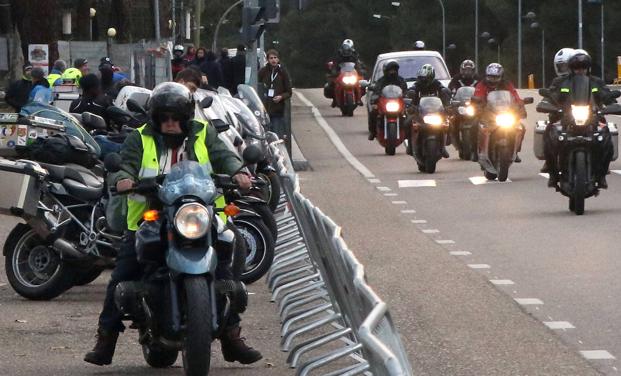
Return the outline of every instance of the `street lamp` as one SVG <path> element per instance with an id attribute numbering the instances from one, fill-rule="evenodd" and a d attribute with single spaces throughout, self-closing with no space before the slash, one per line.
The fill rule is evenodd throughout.
<path id="1" fill-rule="evenodd" d="M 372 17 L 378 19 L 385 19 L 392 20 L 393 17 L 381 15 L 382 14 L 373 14 Z"/>
<path id="2" fill-rule="evenodd" d="M 522 14 L 522 0 L 518 0 L 518 60 L 517 64 L 518 72 L 518 88 L 522 88 L 522 23 L 523 19 L 532 20 L 537 17 L 534 12 L 528 12 L 524 17 Z"/>
<path id="3" fill-rule="evenodd" d="M 492 36 L 489 32 L 485 31 L 485 32 L 481 33 L 480 37 L 484 39 L 487 39 L 488 44 L 491 46 L 496 45 L 497 47 L 497 62 L 500 63 L 501 61 L 500 57 L 501 53 L 501 44 L 499 38 L 496 38 Z"/>
<path id="4" fill-rule="evenodd" d="M 444 0 L 438 0 L 439 3 L 441 7 L 442 15 L 442 25 L 443 45 L 442 43 L 443 49 L 443 58 L 446 59 L 446 28 L 445 9 L 443 1 Z"/>
<path id="5" fill-rule="evenodd" d="M 107 37 L 108 35 L 107 42 L 107 56 L 110 57 L 111 53 L 111 47 L 113 38 L 115 37 L 117 33 L 116 29 L 111 27 L 107 31 Z"/>
<path id="6" fill-rule="evenodd" d="M 546 78 L 545 71 L 546 73 L 545 64 L 545 30 L 541 24 L 537 22 L 534 22 L 529 26 L 533 29 L 537 29 L 538 27 L 541 31 L 541 48 L 542 58 L 541 56 L 542 64 L 542 87 L 546 87 Z"/>
<path id="7" fill-rule="evenodd" d="M 96 9 L 92 8 L 90 8 L 89 13 L 89 33 L 90 39 L 92 42 L 93 38 L 93 19 L 96 15 Z"/>

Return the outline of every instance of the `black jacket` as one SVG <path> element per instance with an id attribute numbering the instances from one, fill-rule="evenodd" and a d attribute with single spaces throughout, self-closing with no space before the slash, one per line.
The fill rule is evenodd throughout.
<path id="1" fill-rule="evenodd" d="M 220 65 L 217 61 L 213 60 L 208 60 L 199 66 L 201 70 L 206 76 L 210 86 L 216 88 L 221 87 L 219 86 L 224 86 L 224 82 Z"/>
<path id="2" fill-rule="evenodd" d="M 69 112 L 74 113 L 78 113 L 89 112 L 99 116 L 103 117 L 108 125 L 109 121 L 106 111 L 108 107 L 112 106 L 112 99 L 104 94 L 102 94 L 94 98 L 92 97 L 83 96 L 73 101 L 70 106 Z"/>
<path id="3" fill-rule="evenodd" d="M 23 78 L 22 79 L 14 82 L 10 85 L 7 91 L 6 95 L 5 100 L 10 106 L 14 107 L 17 112 L 19 112 L 23 106 L 28 103 L 29 95 L 32 89 L 32 84 L 31 80 Z"/>
<path id="4" fill-rule="evenodd" d="M 570 89 L 572 85 L 573 74 L 563 77 L 558 77 L 553 80 L 549 88 L 551 95 L 551 100 L 555 103 L 563 107 L 572 105 L 570 102 L 571 96 L 566 93 L 564 93 L 562 89 Z M 610 89 L 600 77 L 590 76 L 589 77 L 592 89 L 597 89 L 594 95 L 594 99 L 598 105 L 608 105 L 616 102 L 616 98 L 612 97 L 612 93 Z"/>
<path id="5" fill-rule="evenodd" d="M 232 77 L 231 82 L 231 92 L 233 95 L 237 93 L 237 86 L 245 83 L 245 76 L 246 58 L 245 54 L 238 54 L 230 60 L 231 64 Z"/>
<path id="6" fill-rule="evenodd" d="M 450 103 L 450 91 L 445 87 L 442 84 L 439 80 L 434 79 L 429 85 L 422 85 L 417 81 L 407 93 L 407 97 L 412 99 L 412 105 L 418 106 L 419 102 L 422 97 L 428 97 L 430 96 L 439 97 L 442 101 L 445 107 Z"/>
<path id="7" fill-rule="evenodd" d="M 407 90 L 407 83 L 403 77 L 397 75 L 396 77 L 387 76 L 383 76 L 375 82 L 375 88 L 376 86 L 375 92 L 379 95 L 384 87 L 391 85 L 395 85 L 400 87 L 403 90 L 404 96 Z"/>

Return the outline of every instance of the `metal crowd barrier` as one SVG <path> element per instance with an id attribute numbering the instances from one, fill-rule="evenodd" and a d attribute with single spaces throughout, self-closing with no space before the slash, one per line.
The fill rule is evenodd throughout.
<path id="1" fill-rule="evenodd" d="M 364 269 L 341 237 L 341 228 L 300 193 L 298 178 L 293 169 L 291 161 L 281 141 L 279 145 L 280 154 L 277 168 L 284 191 L 277 214 L 279 233 L 274 261 L 267 277 L 267 282 L 272 294 L 272 301 L 277 303 L 282 325 L 281 334 L 281 349 L 289 354 L 287 362 L 290 367 L 296 369 L 296 375 L 307 375 L 322 370 L 321 374 L 326 376 L 366 374 L 371 375 L 407 376 L 413 373 L 398 332 L 394 326 L 386 304 L 379 298 L 366 281 Z"/>

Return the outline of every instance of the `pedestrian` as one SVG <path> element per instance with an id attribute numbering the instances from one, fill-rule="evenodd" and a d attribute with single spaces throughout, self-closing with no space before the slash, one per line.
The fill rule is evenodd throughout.
<path id="1" fill-rule="evenodd" d="M 183 58 L 187 66 L 188 65 L 192 63 L 196 56 L 196 49 L 193 45 L 189 45 L 187 48 L 187 51 Z"/>
<path id="2" fill-rule="evenodd" d="M 284 117 L 286 101 L 290 99 L 292 92 L 291 84 L 289 76 L 286 70 L 280 64 L 279 54 L 276 50 L 272 49 L 267 52 L 268 64 L 261 69 L 258 74 L 259 83 L 263 85 L 264 92 L 263 99 L 266 109 L 270 117 L 270 130 L 278 135 L 281 139 L 287 137 Z"/>
<path id="3" fill-rule="evenodd" d="M 52 91 L 50 87 L 49 83 L 45 77 L 45 73 L 42 68 L 38 67 L 34 67 L 31 72 L 32 84 L 32 88 L 29 94 L 28 102 L 37 102 L 46 104 L 50 104 L 52 100 Z"/>
<path id="4" fill-rule="evenodd" d="M 207 77 L 208 85 L 215 89 L 219 87 L 224 85 L 221 68 L 217 60 L 216 54 L 212 51 L 207 51 L 206 56 L 205 62 L 200 65 L 201 70 Z"/>
<path id="5" fill-rule="evenodd" d="M 190 64 L 190 65 L 199 67 L 200 68 L 203 63 L 206 62 L 206 49 L 202 47 L 201 47 L 197 49 L 197 51 L 195 57 Z"/>
<path id="6" fill-rule="evenodd" d="M 231 58 L 231 69 L 232 73 L 231 86 L 231 94 L 237 94 L 237 86 L 245 83 L 246 52 L 244 44 L 239 44 L 237 47 L 236 57 Z"/>
<path id="7" fill-rule="evenodd" d="M 51 72 L 47 77 L 48 82 L 51 88 L 52 87 L 56 85 L 62 84 L 62 80 L 61 77 L 63 73 L 66 69 L 66 62 L 63 60 L 59 59 L 54 62 Z"/>
<path id="8" fill-rule="evenodd" d="M 220 56 L 219 63 L 221 68 L 223 81 L 223 86 L 227 88 L 230 91 L 232 91 L 232 81 L 233 77 L 232 64 L 231 60 L 229 57 L 229 53 L 227 48 L 223 48 L 220 52 Z"/>
<path id="9" fill-rule="evenodd" d="M 16 112 L 20 112 L 21 108 L 28 102 L 29 96 L 32 89 L 32 84 L 31 73 L 33 68 L 31 63 L 29 61 L 23 65 L 23 74 L 21 79 L 11 83 L 6 93 L 5 100 L 8 104 L 14 108 Z"/>

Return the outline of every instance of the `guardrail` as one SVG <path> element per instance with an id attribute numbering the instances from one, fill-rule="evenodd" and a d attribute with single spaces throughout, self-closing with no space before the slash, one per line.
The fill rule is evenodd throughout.
<path id="1" fill-rule="evenodd" d="M 281 349 L 290 353 L 287 360 L 289 366 L 296 369 L 296 375 L 308 375 L 321 368 L 325 376 L 368 374 L 376 375 L 405 376 L 413 374 L 398 332 L 393 323 L 387 306 L 366 282 L 363 266 L 349 249 L 341 236 L 341 228 L 300 193 L 298 180 L 288 154 L 280 141 L 280 156 L 277 167 L 284 191 L 277 216 L 279 233 L 273 265 L 267 276 L 267 282 L 272 294 L 272 301 L 277 303 L 282 325 L 281 336 Z"/>

